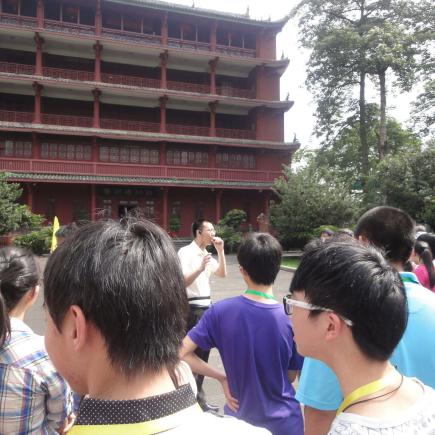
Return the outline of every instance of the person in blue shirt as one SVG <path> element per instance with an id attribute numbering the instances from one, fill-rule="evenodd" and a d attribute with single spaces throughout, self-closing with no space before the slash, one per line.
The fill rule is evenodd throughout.
<path id="1" fill-rule="evenodd" d="M 394 268 L 399 271 L 406 288 L 409 310 L 409 317 L 407 327 L 401 340 L 395 350 L 390 360 L 404 376 L 419 378 L 423 383 L 434 388 L 435 384 L 435 294 L 422 287 L 413 273 L 405 272 L 403 268 L 411 254 L 414 241 L 414 223 L 410 216 L 401 210 L 393 207 L 381 206 L 367 211 L 358 221 L 355 231 L 355 237 L 363 243 L 374 245 L 383 250 L 387 259 Z M 305 435 L 323 435 L 327 433 L 338 408 L 343 398 L 337 378 L 331 369 L 323 363 L 317 360 L 306 358 L 304 362 L 296 398 L 305 405 Z"/>

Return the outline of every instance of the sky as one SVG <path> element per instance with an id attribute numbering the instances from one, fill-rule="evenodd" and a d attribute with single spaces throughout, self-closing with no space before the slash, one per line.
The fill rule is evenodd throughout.
<path id="1" fill-rule="evenodd" d="M 310 94 L 305 87 L 306 65 L 310 53 L 299 46 L 298 37 L 299 32 L 296 20 L 290 20 L 285 26 L 277 38 L 277 58 L 281 59 L 281 54 L 290 59 L 290 63 L 288 68 L 281 78 L 281 99 L 285 99 L 287 95 L 295 104 L 285 115 L 285 140 L 289 142 L 296 136 L 303 148 L 313 149 L 319 147 L 319 140 L 313 133 L 316 120 L 315 115 L 316 106 L 313 102 Z M 169 2 L 190 6 L 195 5 L 195 7 L 223 11 L 233 13 L 245 14 L 248 6 L 251 18 L 267 20 L 269 18 L 276 20 L 288 15 L 291 10 L 301 0 L 176 0 L 172 0 Z M 392 115 L 405 124 L 409 119 L 410 104 L 416 92 L 398 94 L 390 93 L 388 103 L 390 109 L 387 115 Z M 369 101 L 377 101 L 375 89 L 368 89 L 367 96 Z"/>

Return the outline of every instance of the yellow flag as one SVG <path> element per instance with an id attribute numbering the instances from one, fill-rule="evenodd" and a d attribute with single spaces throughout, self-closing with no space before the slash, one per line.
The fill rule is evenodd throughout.
<path id="1" fill-rule="evenodd" d="M 57 247 L 57 241 L 56 232 L 59 230 L 60 226 L 58 218 L 55 215 L 53 222 L 53 232 L 52 236 L 50 253 L 52 253 Z"/>

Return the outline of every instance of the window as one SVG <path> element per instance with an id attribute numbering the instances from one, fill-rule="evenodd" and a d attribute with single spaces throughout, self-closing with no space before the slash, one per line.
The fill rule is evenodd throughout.
<path id="1" fill-rule="evenodd" d="M 3 0 L 2 3 L 2 11 L 3 13 L 14 14 L 18 14 L 19 6 L 19 0 Z"/>
<path id="2" fill-rule="evenodd" d="M 102 22 L 104 27 L 111 29 L 116 29 L 120 30 L 121 28 L 121 14 L 115 13 L 111 11 L 105 11 L 103 10 Z"/>
<path id="3" fill-rule="evenodd" d="M 87 161 L 91 160 L 91 145 L 75 144 L 53 143 L 41 143 L 41 157 L 45 159 L 62 160 L 78 160 Z"/>
<path id="4" fill-rule="evenodd" d="M 220 167 L 227 168 L 250 169 L 255 169 L 256 165 L 255 157 L 253 154 L 241 153 L 236 153 L 220 152 L 216 154 L 216 165 Z"/>
<path id="5" fill-rule="evenodd" d="M 21 0 L 21 15 L 25 16 L 36 17 L 36 4 L 37 2 L 33 0 Z"/>
<path id="6" fill-rule="evenodd" d="M 159 164 L 159 150 L 150 148 L 133 146 L 109 145 L 100 146 L 100 161 L 119 162 L 123 163 L 146 164 Z"/>
<path id="7" fill-rule="evenodd" d="M 180 219 L 181 217 L 181 202 L 179 201 L 175 201 L 171 203 L 170 216 L 172 217 L 176 217 Z"/>
<path id="8" fill-rule="evenodd" d="M 0 139 L 0 156 L 18 157 L 29 158 L 32 156 L 32 142 L 28 141 L 14 140 L 7 140 L 1 141 Z"/>
<path id="9" fill-rule="evenodd" d="M 67 22 L 74 23 L 78 23 L 79 21 L 79 7 L 75 5 L 64 3 L 62 6 L 62 21 Z"/>
<path id="10" fill-rule="evenodd" d="M 167 150 L 167 164 L 176 166 L 180 165 L 185 166 L 208 166 L 208 152 L 198 151 L 176 150 Z"/>
<path id="11" fill-rule="evenodd" d="M 154 219 L 155 215 L 154 202 L 154 200 L 147 200 L 145 201 L 144 212 L 145 218 L 150 219 Z"/>
<path id="12" fill-rule="evenodd" d="M 141 33 L 141 17 L 137 16 L 124 15 L 123 18 L 123 30 L 132 32 Z"/>

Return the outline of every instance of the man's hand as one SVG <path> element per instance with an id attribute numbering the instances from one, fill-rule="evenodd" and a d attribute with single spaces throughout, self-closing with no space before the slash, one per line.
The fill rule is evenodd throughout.
<path id="1" fill-rule="evenodd" d="M 238 400 L 233 397 L 230 391 L 228 381 L 226 377 L 220 379 L 224 392 L 228 407 L 234 412 L 238 412 L 239 405 Z"/>
<path id="2" fill-rule="evenodd" d="M 212 240 L 213 244 L 217 251 L 223 251 L 224 247 L 224 241 L 219 237 L 214 237 Z"/>
<path id="3" fill-rule="evenodd" d="M 202 259 L 200 266 L 200 270 L 201 272 L 204 271 L 207 266 L 207 265 L 210 261 L 212 257 L 211 254 L 206 254 Z"/>

